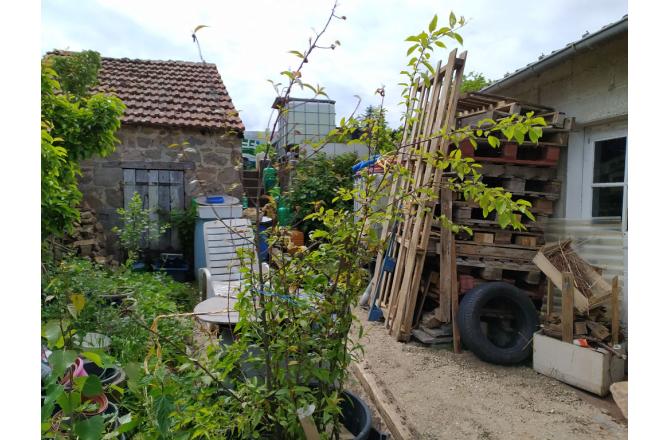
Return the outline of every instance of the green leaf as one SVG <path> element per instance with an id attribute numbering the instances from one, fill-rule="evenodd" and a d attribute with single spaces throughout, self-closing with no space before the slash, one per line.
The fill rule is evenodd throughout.
<path id="1" fill-rule="evenodd" d="M 82 294 L 73 294 L 69 296 L 71 301 L 77 313 L 81 312 L 83 309 L 85 305 L 85 296 Z"/>
<path id="2" fill-rule="evenodd" d="M 437 46 L 445 49 L 446 47 L 446 45 L 441 41 L 435 41 L 435 45 Z"/>
<path id="3" fill-rule="evenodd" d="M 73 391 L 69 392 L 60 394 L 56 400 L 58 404 L 62 409 L 64 414 L 71 414 L 81 403 L 81 393 L 77 391 Z"/>
<path id="4" fill-rule="evenodd" d="M 167 396 L 159 396 L 155 401 L 155 415 L 160 433 L 164 436 L 168 434 L 171 426 L 170 415 L 175 407 L 172 402 Z"/>
<path id="5" fill-rule="evenodd" d="M 449 24 L 452 29 L 456 24 L 457 22 L 457 19 L 454 13 L 455 12 L 451 12 L 449 16 Z"/>
<path id="6" fill-rule="evenodd" d="M 408 56 L 409 55 L 416 49 L 420 46 L 418 44 L 414 44 L 416 45 L 411 46 L 408 50 L 406 55 Z M 408 74 L 408 72 L 405 73 Z"/>
<path id="7" fill-rule="evenodd" d="M 48 343 L 50 347 L 53 347 L 62 337 L 60 322 L 57 320 L 52 320 L 47 322 L 42 332 L 43 336 L 46 338 Z M 62 327 L 66 328 L 66 323 L 64 322 Z"/>
<path id="8" fill-rule="evenodd" d="M 89 351 L 86 352 L 80 353 L 86 358 L 97 365 L 99 367 L 103 367 L 103 362 L 101 356 L 97 353 Z"/>
<path id="9" fill-rule="evenodd" d="M 49 357 L 49 363 L 52 368 L 52 373 L 57 377 L 62 377 L 68 367 L 69 367 L 73 364 L 77 357 L 76 351 L 68 350 L 57 350 L 52 353 Z"/>
<path id="10" fill-rule="evenodd" d="M 90 397 L 99 395 L 103 393 L 102 386 L 99 376 L 91 375 L 86 377 L 86 379 L 83 385 L 82 392 L 83 396 Z"/>
<path id="11" fill-rule="evenodd" d="M 494 148 L 498 148 L 500 144 L 500 142 L 498 138 L 494 136 L 490 135 L 489 137 L 488 135 L 488 141 L 491 147 L 492 146 Z"/>
<path id="12" fill-rule="evenodd" d="M 433 18 L 429 24 L 429 32 L 433 32 L 436 28 L 437 24 L 438 16 L 435 14 Z"/>
<path id="13" fill-rule="evenodd" d="M 296 55 L 298 58 L 303 59 L 304 57 L 304 56 L 301 52 L 294 50 L 290 51 L 288 53 Z"/>
<path id="14" fill-rule="evenodd" d="M 75 433 L 78 435 L 80 440 L 100 440 L 102 436 L 104 429 L 104 421 L 102 415 L 98 415 L 76 422 L 74 428 Z"/>
<path id="15" fill-rule="evenodd" d="M 405 41 L 414 42 L 420 42 L 420 39 L 416 36 L 408 36 Z"/>
<path id="16" fill-rule="evenodd" d="M 118 420 L 120 424 L 118 431 L 120 433 L 124 433 L 130 431 L 135 428 L 138 424 L 140 420 L 136 415 L 132 416 L 131 412 L 120 417 Z"/>
<path id="17" fill-rule="evenodd" d="M 456 33 L 453 33 L 453 37 L 459 42 L 459 44 L 463 45 L 463 39 L 460 34 Z"/>

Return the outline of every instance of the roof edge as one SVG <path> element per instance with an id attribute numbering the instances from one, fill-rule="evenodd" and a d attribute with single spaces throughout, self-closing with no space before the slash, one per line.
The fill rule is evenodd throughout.
<path id="1" fill-rule="evenodd" d="M 624 32 L 628 32 L 628 15 L 624 15 L 621 19 L 605 26 L 599 30 L 591 34 L 587 34 L 579 40 L 568 44 L 563 48 L 555 51 L 549 55 L 545 56 L 521 69 L 520 69 L 480 90 L 481 92 L 492 93 L 498 90 L 501 85 L 509 85 L 517 82 L 523 79 L 530 74 L 542 71 L 564 59 L 573 55 L 579 51 L 583 46 L 586 47 L 606 41 Z"/>

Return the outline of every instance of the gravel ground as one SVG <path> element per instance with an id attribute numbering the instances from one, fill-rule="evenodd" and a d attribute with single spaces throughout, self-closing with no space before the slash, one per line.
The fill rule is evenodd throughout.
<path id="1" fill-rule="evenodd" d="M 627 427 L 625 422 L 614 419 L 615 414 L 603 405 L 594 405 L 596 398 L 583 399 L 582 395 L 569 386 L 535 372 L 528 366 L 503 367 L 482 362 L 469 352 L 457 355 L 444 348 L 428 348 L 416 343 L 400 343 L 388 334 L 383 324 L 368 323 L 364 312 L 357 310 L 366 331 L 362 341 L 364 348 L 364 359 L 377 379 L 389 389 L 420 434 L 420 439 L 480 439 L 491 440 L 514 439 L 558 440 L 597 439 L 627 439 Z"/>

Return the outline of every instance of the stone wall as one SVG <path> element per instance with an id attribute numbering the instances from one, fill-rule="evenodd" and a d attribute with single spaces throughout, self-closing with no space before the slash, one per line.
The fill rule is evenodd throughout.
<path id="1" fill-rule="evenodd" d="M 184 170 L 185 200 L 189 201 L 192 197 L 204 194 L 229 194 L 240 197 L 243 193 L 240 170 L 236 166 L 241 160 L 241 138 L 234 134 L 193 129 L 163 128 L 123 125 L 116 135 L 121 142 L 114 153 L 105 158 L 95 158 L 81 163 L 82 175 L 79 180 L 79 187 L 83 194 L 84 201 L 97 212 L 98 219 L 103 224 L 107 237 L 108 252 L 117 252 L 118 248 L 115 237 L 111 231 L 112 227 L 118 225 L 117 209 L 123 206 L 123 168 L 130 168 Z M 182 144 L 185 140 L 189 143 L 188 148 L 195 149 L 179 159 L 180 148 L 168 148 L 173 144 Z"/>

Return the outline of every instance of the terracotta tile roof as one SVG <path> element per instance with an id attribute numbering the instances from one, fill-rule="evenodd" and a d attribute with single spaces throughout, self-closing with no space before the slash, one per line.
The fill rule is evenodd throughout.
<path id="1" fill-rule="evenodd" d="M 161 61 L 102 57 L 100 70 L 98 74 L 99 83 L 94 89 L 115 93 L 126 105 L 123 123 L 135 125 L 143 125 L 230 130 L 243 134 L 244 126 L 234 106 L 215 64 L 195 62 L 175 61 Z M 66 51 L 54 51 L 53 54 L 66 54 Z"/>

